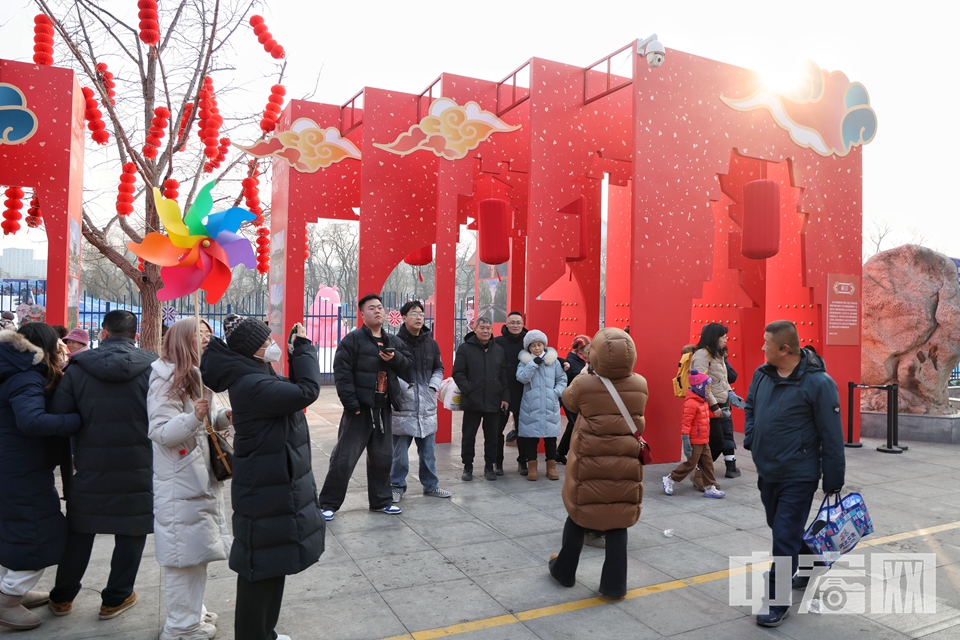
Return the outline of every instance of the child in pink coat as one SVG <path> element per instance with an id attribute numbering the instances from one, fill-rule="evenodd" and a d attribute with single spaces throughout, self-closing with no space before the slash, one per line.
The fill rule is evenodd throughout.
<path id="1" fill-rule="evenodd" d="M 701 470 L 705 488 L 703 497 L 714 498 L 723 498 L 725 493 L 716 488 L 712 457 L 709 442 L 711 413 L 707 399 L 707 389 L 711 377 L 694 369 L 689 374 L 690 387 L 687 391 L 683 410 L 682 435 L 689 440 L 692 447 L 692 454 L 668 475 L 662 478 L 663 489 L 667 495 L 673 495 L 674 484 L 683 480 L 699 466 Z"/>

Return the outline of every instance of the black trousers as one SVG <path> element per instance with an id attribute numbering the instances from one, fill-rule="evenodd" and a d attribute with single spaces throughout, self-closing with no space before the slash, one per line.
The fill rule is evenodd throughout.
<path id="1" fill-rule="evenodd" d="M 274 640 L 278 637 L 275 629 L 280 613 L 284 589 L 285 576 L 281 576 L 257 581 L 249 581 L 238 575 L 235 614 L 235 640 Z"/>
<path id="2" fill-rule="evenodd" d="M 367 451 L 367 485 L 369 508 L 381 509 L 391 504 L 392 493 L 390 478 L 393 455 L 393 439 L 391 425 L 392 413 L 390 407 L 374 409 L 364 407 L 359 415 L 345 411 L 341 417 L 337 442 L 330 456 L 328 471 L 319 496 L 319 502 L 322 509 L 337 511 L 343 504 L 350 479 L 363 452 Z M 372 415 L 374 411 L 381 412 L 376 416 Z"/>
<path id="3" fill-rule="evenodd" d="M 462 425 L 461 456 L 463 465 L 472 467 L 475 455 L 476 436 L 482 422 L 484 442 L 484 463 L 486 469 L 493 469 L 498 457 L 498 442 L 502 442 L 503 436 L 500 427 L 500 422 L 502 411 L 490 412 L 464 411 Z M 499 459 L 502 466 L 503 454 L 501 445 L 499 451 Z"/>
<path id="4" fill-rule="evenodd" d="M 101 591 L 102 605 L 108 607 L 119 606 L 132 594 L 147 536 L 136 536 L 114 535 L 114 549 L 111 561 L 111 568 L 106 587 Z M 66 549 L 59 563 L 54 587 L 50 594 L 51 600 L 58 603 L 72 602 L 81 590 L 81 581 L 88 566 L 96 535 L 69 531 Z"/>
<path id="5" fill-rule="evenodd" d="M 599 593 L 616 598 L 626 595 L 627 561 L 627 529 L 615 529 L 604 532 L 606 537 L 605 556 L 601 574 Z M 576 582 L 576 575 L 585 535 L 588 530 L 578 525 L 568 516 L 564 526 L 561 550 L 550 568 L 551 575 L 561 584 L 566 587 L 573 587 Z"/>
<path id="6" fill-rule="evenodd" d="M 537 460 L 537 446 L 540 438 L 518 437 L 518 449 L 521 449 L 524 453 L 526 460 Z M 543 438 L 545 453 L 545 460 L 555 460 L 557 452 L 557 437 Z"/>
<path id="7" fill-rule="evenodd" d="M 777 558 L 791 558 L 790 576 L 784 581 L 787 586 L 798 568 L 800 555 L 811 555 L 810 549 L 803 540 L 803 534 L 813 499 L 820 481 L 801 482 L 797 481 L 770 483 L 758 478 L 758 486 L 765 511 L 767 523 L 772 532 L 772 557 Z M 772 600 L 778 597 L 789 605 L 790 593 L 778 594 L 776 590 L 776 574 L 777 564 L 775 561 L 769 572 L 768 597 Z M 787 605 L 778 605 L 783 610 Z"/>
<path id="8" fill-rule="evenodd" d="M 567 425 L 557 446 L 557 455 L 565 457 L 568 453 L 573 430 L 578 416 L 580 414 L 567 412 Z"/>
<path id="9" fill-rule="evenodd" d="M 504 458 L 504 452 L 505 442 L 504 431 L 508 422 L 509 416 L 513 415 L 513 429 L 519 432 L 519 404 L 516 409 L 505 412 L 501 412 L 501 417 L 498 440 L 498 446 L 496 463 L 497 467 L 502 467 Z M 517 442 L 518 455 L 517 460 L 521 465 L 525 464 L 526 460 L 523 453 L 520 449 L 519 440 Z"/>
<path id="10" fill-rule="evenodd" d="M 732 418 L 710 418 L 710 438 L 709 443 L 713 460 L 715 461 L 722 455 L 735 455 L 736 449 Z"/>

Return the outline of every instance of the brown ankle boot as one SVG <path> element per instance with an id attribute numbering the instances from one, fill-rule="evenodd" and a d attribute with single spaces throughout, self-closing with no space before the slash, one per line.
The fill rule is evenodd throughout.
<path id="1" fill-rule="evenodd" d="M 12 596 L 0 592 L 0 625 L 13 629 L 22 630 L 32 629 L 41 626 L 41 617 L 22 606 L 22 596 Z"/>
<path id="2" fill-rule="evenodd" d="M 556 469 L 556 460 L 546 460 L 546 475 L 548 479 L 553 480 L 559 480 L 559 476 Z"/>
<path id="3" fill-rule="evenodd" d="M 527 479 L 531 481 L 536 481 L 538 478 L 538 470 L 537 465 L 538 463 L 536 459 L 532 460 L 527 460 Z"/>

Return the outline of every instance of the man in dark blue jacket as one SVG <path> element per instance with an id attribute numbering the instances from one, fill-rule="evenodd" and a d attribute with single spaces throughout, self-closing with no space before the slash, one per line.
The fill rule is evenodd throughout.
<path id="1" fill-rule="evenodd" d="M 756 370 L 746 399 L 744 448 L 752 453 L 759 477 L 758 483 L 768 525 L 772 531 L 772 554 L 774 558 L 792 558 L 791 576 L 797 572 L 799 554 L 810 554 L 801 537 L 821 475 L 823 492 L 828 495 L 838 493 L 844 484 L 845 462 L 839 399 L 836 384 L 826 372 L 822 360 L 814 353 L 800 348 L 796 324 L 782 319 L 765 326 L 763 349 L 767 362 Z M 757 624 L 775 628 L 788 616 L 789 595 L 776 592 L 776 562 L 769 571 L 769 612 L 757 614 Z M 792 585 L 803 589 L 805 579 L 797 578 Z"/>
<path id="2" fill-rule="evenodd" d="M 385 312 L 381 298 L 374 294 L 366 294 L 359 302 L 359 315 L 363 324 L 343 338 L 337 348 L 333 367 L 337 392 L 343 407 L 336 446 L 331 453 L 328 470 L 319 498 L 324 519 L 332 520 L 344 501 L 349 481 L 363 451 L 367 450 L 367 490 L 370 510 L 393 514 L 401 514 L 401 509 L 393 504 L 390 477 L 393 459 L 392 411 L 402 409 L 398 376 L 406 376 L 410 362 L 404 342 L 383 330 Z"/>

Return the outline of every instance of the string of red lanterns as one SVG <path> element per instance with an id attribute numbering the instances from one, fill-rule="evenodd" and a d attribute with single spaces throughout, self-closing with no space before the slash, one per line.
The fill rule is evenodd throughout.
<path id="1" fill-rule="evenodd" d="M 189 102 L 185 104 L 182 118 L 180 123 L 176 145 L 179 146 L 179 151 L 183 151 L 186 147 L 185 140 L 186 129 L 189 119 L 192 114 L 194 106 L 194 102 Z M 182 141 L 184 145 L 180 146 Z"/>
<path id="2" fill-rule="evenodd" d="M 256 241 L 257 245 L 257 270 L 261 275 L 265 275 L 269 272 L 270 258 L 270 238 L 269 240 L 270 231 L 265 227 L 261 227 L 256 230 L 257 237 Z"/>
<path id="3" fill-rule="evenodd" d="M 254 15 L 250 17 L 249 22 L 258 38 L 259 43 L 264 46 L 264 50 L 268 53 L 275 59 L 281 59 L 285 57 L 285 52 L 283 47 L 275 40 L 265 24 L 262 16 L 258 15 Z"/>
<path id="4" fill-rule="evenodd" d="M 23 206 L 22 200 L 24 193 L 21 188 L 14 186 L 10 186 L 5 191 L 6 199 L 4 203 L 6 208 L 3 214 L 4 221 L 0 225 L 5 235 L 15 234 L 21 227 L 19 223 L 21 216 L 20 210 Z"/>
<path id="5" fill-rule="evenodd" d="M 83 87 L 82 91 L 85 101 L 85 108 L 84 117 L 88 124 L 92 140 L 98 144 L 103 145 L 109 142 L 109 132 L 106 131 L 101 112 L 98 107 L 94 91 L 88 87 Z"/>
<path id="6" fill-rule="evenodd" d="M 163 184 L 163 197 L 170 200 L 176 200 L 179 195 L 179 185 L 178 181 L 172 178 L 166 179 Z"/>
<path id="7" fill-rule="evenodd" d="M 38 228 L 42 223 L 42 212 L 39 205 L 39 198 L 35 196 L 32 197 L 25 221 L 29 228 Z"/>
<path id="8" fill-rule="evenodd" d="M 212 77 L 208 76 L 204 80 L 203 88 L 199 91 L 198 98 L 200 126 L 199 135 L 204 144 L 204 154 L 209 160 L 204 167 L 204 172 L 211 173 L 215 168 L 212 163 L 220 154 L 221 141 L 219 139 L 219 129 L 223 122 L 223 118 L 219 113 L 215 96 Z"/>
<path id="9" fill-rule="evenodd" d="M 149 159 L 153 160 L 157 157 L 159 148 L 162 144 L 162 140 L 165 134 L 170 114 L 169 110 L 164 106 L 160 106 L 155 108 L 151 126 L 148 132 L 143 149 L 143 155 Z"/>
<path id="10" fill-rule="evenodd" d="M 157 10 L 158 6 L 156 0 L 139 0 L 137 5 L 140 10 L 138 16 L 140 20 L 139 25 L 140 30 L 139 37 L 141 41 L 151 47 L 159 44 L 160 37 L 159 30 L 158 14 Z"/>
<path id="11" fill-rule="evenodd" d="M 52 66 L 54 62 L 53 54 L 54 52 L 53 48 L 54 40 L 53 41 L 54 30 L 52 24 L 49 19 L 45 14 L 37 14 L 34 19 L 34 54 L 33 59 L 35 64 L 43 66 Z"/>
<path id="12" fill-rule="evenodd" d="M 106 63 L 101 62 L 96 64 L 95 69 L 97 73 L 97 76 L 103 86 L 112 105 L 116 105 L 115 98 L 115 85 L 113 73 L 109 71 Z"/>
<path id="13" fill-rule="evenodd" d="M 116 208 L 117 212 L 120 216 L 126 216 L 131 214 L 134 209 L 133 205 L 135 189 L 134 183 L 136 182 L 136 165 L 131 162 L 123 164 L 118 192 Z"/>
<path id="14" fill-rule="evenodd" d="M 278 84 L 273 86 L 260 123 L 261 130 L 265 133 L 269 133 L 275 130 L 277 121 L 281 112 L 286 90 L 282 85 Z"/>

